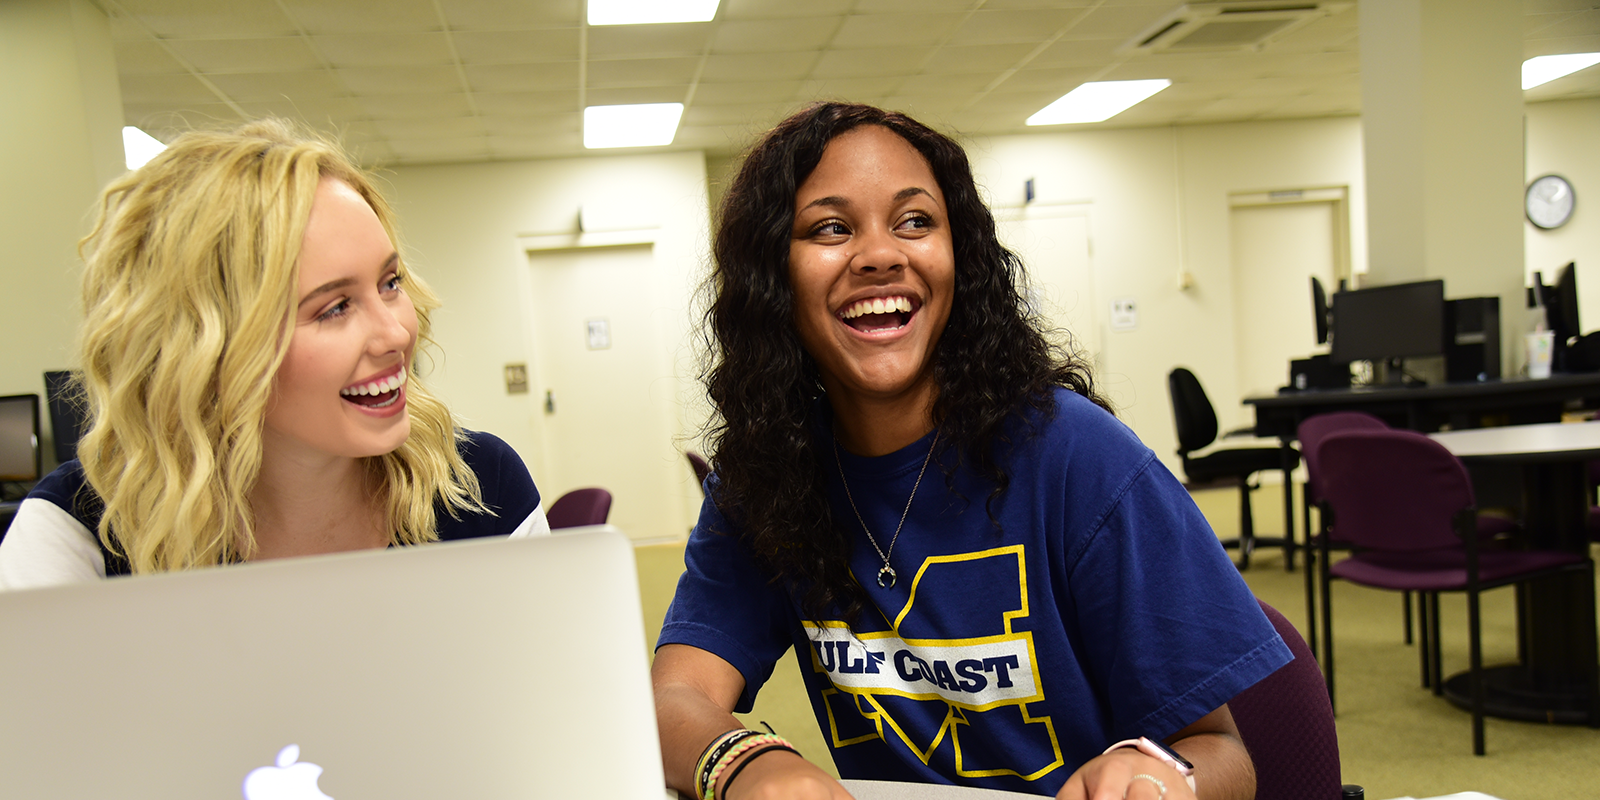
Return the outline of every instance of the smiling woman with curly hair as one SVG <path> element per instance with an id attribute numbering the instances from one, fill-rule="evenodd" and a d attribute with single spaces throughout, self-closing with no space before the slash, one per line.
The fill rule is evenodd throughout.
<path id="1" fill-rule="evenodd" d="M 1190 798 L 1250 798 L 1254 772 L 1225 703 L 1288 661 L 1290 656 L 1185 491 L 1096 395 L 1087 365 L 1051 344 L 1020 298 L 1021 263 L 1001 245 L 960 145 L 908 117 L 866 106 L 826 102 L 786 119 L 751 150 L 725 196 L 714 241 L 708 391 L 718 413 L 711 439 L 714 473 L 652 668 L 668 783 L 699 797 L 847 797 L 847 792 L 774 735 L 744 729 L 730 712 L 747 709 L 783 652 L 792 646 L 834 761 L 844 778 L 963 784 L 1070 798 Z"/>

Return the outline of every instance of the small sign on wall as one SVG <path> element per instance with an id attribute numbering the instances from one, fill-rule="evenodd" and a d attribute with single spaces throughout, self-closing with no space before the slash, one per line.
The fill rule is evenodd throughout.
<path id="1" fill-rule="evenodd" d="M 506 364 L 504 368 L 504 378 L 508 394 L 523 394 L 529 392 L 526 363 L 516 363 L 514 364 Z"/>
<path id="2" fill-rule="evenodd" d="M 1129 297 L 1115 298 L 1112 303 L 1110 327 L 1114 330 L 1134 330 L 1137 325 L 1137 312 L 1134 298 Z"/>
<path id="3" fill-rule="evenodd" d="M 608 349 L 611 345 L 608 319 L 600 318 L 598 319 L 591 319 L 586 322 L 587 328 L 587 348 L 593 350 L 602 349 Z"/>

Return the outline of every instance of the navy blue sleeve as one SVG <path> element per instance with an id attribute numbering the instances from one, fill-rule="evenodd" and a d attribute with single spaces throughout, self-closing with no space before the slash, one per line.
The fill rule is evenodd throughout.
<path id="1" fill-rule="evenodd" d="M 459 519 L 454 518 L 443 508 L 439 509 L 438 530 L 440 540 L 453 540 L 489 536 L 509 536 L 540 504 L 540 495 L 524 463 L 514 449 L 493 434 L 466 430 L 466 439 L 458 445 L 462 456 L 478 478 L 484 504 L 492 511 L 492 515 L 457 511 Z"/>
<path id="2" fill-rule="evenodd" d="M 685 572 L 681 577 L 656 645 L 687 644 L 717 655 L 739 671 L 746 682 L 734 710 L 741 713 L 749 711 L 758 692 L 770 676 L 776 663 L 792 645 L 795 613 L 786 593 L 771 584 L 712 500 L 719 484 L 714 474 L 706 479 L 707 497 L 685 551 Z"/>

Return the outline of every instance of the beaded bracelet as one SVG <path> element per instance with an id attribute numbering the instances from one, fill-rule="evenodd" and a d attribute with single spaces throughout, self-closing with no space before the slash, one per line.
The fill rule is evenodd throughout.
<path id="1" fill-rule="evenodd" d="M 715 795 L 716 784 L 723 771 L 740 755 L 761 745 L 778 744 L 793 749 L 792 745 L 781 737 L 771 734 L 762 734 L 751 731 L 752 735 L 741 738 L 724 752 L 715 762 L 703 785 L 702 800 L 716 800 Z"/>
<path id="2" fill-rule="evenodd" d="M 781 743 L 773 743 L 766 746 L 756 748 L 745 758 L 733 768 L 723 782 L 722 789 L 722 794 L 725 799 L 728 792 L 735 779 L 747 765 L 760 755 L 766 752 L 774 750 L 783 750 L 799 755 L 798 751 L 791 746 Z"/>
<path id="3" fill-rule="evenodd" d="M 749 737 L 759 735 L 759 731 L 747 729 L 735 729 L 718 736 L 708 745 L 697 761 L 694 773 L 695 797 L 705 796 L 709 776 L 714 766 L 726 753 L 729 749 L 740 741 Z"/>

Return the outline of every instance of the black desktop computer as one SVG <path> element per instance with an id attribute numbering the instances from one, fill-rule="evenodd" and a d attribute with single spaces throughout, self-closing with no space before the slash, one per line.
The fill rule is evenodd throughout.
<path id="1" fill-rule="evenodd" d="M 1287 388 L 1295 390 L 1348 388 L 1352 382 L 1349 364 L 1335 364 L 1328 355 L 1314 355 L 1304 359 L 1294 359 L 1290 361 L 1290 374 Z"/>
<path id="2" fill-rule="evenodd" d="M 1468 382 L 1493 380 L 1501 377 L 1501 338 L 1499 297 L 1475 297 L 1451 300 L 1446 303 L 1446 337 L 1445 358 L 1446 380 L 1450 382 Z"/>

